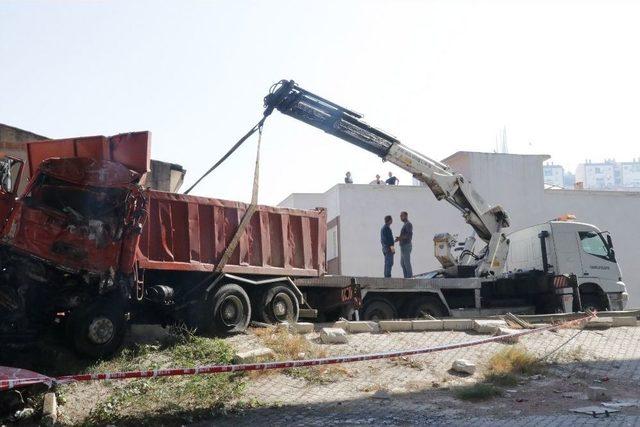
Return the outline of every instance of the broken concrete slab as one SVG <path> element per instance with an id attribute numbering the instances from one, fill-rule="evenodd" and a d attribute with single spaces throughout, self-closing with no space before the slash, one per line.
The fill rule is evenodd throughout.
<path id="1" fill-rule="evenodd" d="M 443 329 L 446 330 L 460 331 L 473 330 L 473 320 L 469 319 L 443 319 Z"/>
<path id="2" fill-rule="evenodd" d="M 632 316 L 623 316 L 619 317 L 612 317 L 612 324 L 614 327 L 629 326 L 633 327 L 638 326 L 638 321 L 636 317 Z"/>
<path id="3" fill-rule="evenodd" d="M 338 328 L 322 328 L 320 334 L 320 339 L 322 343 L 327 344 L 344 344 L 348 342 L 348 338 L 346 333 L 344 329 Z"/>
<path id="4" fill-rule="evenodd" d="M 596 401 L 611 401 L 611 396 L 607 388 L 598 386 L 591 386 L 587 388 L 587 393 L 589 400 Z"/>
<path id="5" fill-rule="evenodd" d="M 639 407 L 640 405 L 640 400 L 638 399 L 617 399 L 611 402 L 604 402 L 600 404 L 604 406 L 604 407 L 611 408 L 637 407 Z"/>
<path id="6" fill-rule="evenodd" d="M 305 322 L 297 322 L 299 323 L 294 323 L 290 324 L 290 329 L 294 331 L 299 334 L 305 334 L 310 333 L 314 331 L 314 325 L 313 323 Z"/>
<path id="7" fill-rule="evenodd" d="M 339 328 L 345 330 L 345 331 L 348 330 L 348 324 L 349 322 L 345 320 L 340 320 L 335 322 L 329 327 L 334 328 Z"/>
<path id="8" fill-rule="evenodd" d="M 268 348 L 264 347 L 248 350 L 250 351 L 239 352 L 235 354 L 233 360 L 235 364 L 239 364 L 254 363 L 261 362 L 274 359 L 275 355 L 274 351 Z"/>
<path id="9" fill-rule="evenodd" d="M 412 322 L 408 320 L 388 320 L 386 321 L 379 321 L 379 326 L 381 331 L 391 332 L 406 331 L 412 331 Z"/>
<path id="10" fill-rule="evenodd" d="M 472 375 L 476 372 L 476 365 L 468 360 L 464 359 L 458 359 L 453 362 L 451 369 L 456 372 L 464 373 Z"/>
<path id="11" fill-rule="evenodd" d="M 606 408 L 599 406 L 590 406 L 577 408 L 569 410 L 572 412 L 585 414 L 594 416 L 599 415 L 603 415 L 603 414 L 619 412 L 619 409 L 611 408 Z"/>
<path id="12" fill-rule="evenodd" d="M 473 329 L 477 332 L 483 334 L 492 334 L 496 332 L 498 328 L 502 327 L 506 328 L 508 326 L 506 321 L 500 320 L 484 320 L 478 319 L 473 321 Z"/>
<path id="13" fill-rule="evenodd" d="M 442 331 L 444 328 L 442 320 L 412 320 L 411 322 L 413 331 Z"/>
<path id="14" fill-rule="evenodd" d="M 57 420 L 58 412 L 57 405 L 57 401 L 55 393 L 50 392 L 45 394 L 43 403 L 41 425 L 48 427 L 52 427 L 56 424 Z"/>
<path id="15" fill-rule="evenodd" d="M 353 333 L 375 333 L 379 332 L 380 328 L 377 322 L 370 321 L 348 321 L 348 332 Z"/>

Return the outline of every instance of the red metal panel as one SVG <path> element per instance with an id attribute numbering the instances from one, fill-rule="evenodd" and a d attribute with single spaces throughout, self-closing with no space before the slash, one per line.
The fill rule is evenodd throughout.
<path id="1" fill-rule="evenodd" d="M 149 217 L 143 231 L 138 258 L 139 266 L 149 269 L 185 271 L 213 271 L 233 236 L 248 207 L 245 203 L 162 192 L 150 191 Z M 324 248 L 326 236 L 325 213 L 320 211 L 306 211 L 264 206 L 259 206 L 240 240 L 239 244 L 223 271 L 227 272 L 264 275 L 318 276 L 324 273 Z"/>
<path id="2" fill-rule="evenodd" d="M 32 176 L 42 161 L 52 157 L 66 158 L 77 157 L 85 157 L 97 160 L 109 160 L 121 163 L 130 169 L 141 174 L 147 173 L 150 166 L 150 131 L 120 134 L 111 137 L 99 136 L 94 136 L 75 138 L 31 142 L 27 143 L 27 153 L 29 168 L 29 175 Z"/>

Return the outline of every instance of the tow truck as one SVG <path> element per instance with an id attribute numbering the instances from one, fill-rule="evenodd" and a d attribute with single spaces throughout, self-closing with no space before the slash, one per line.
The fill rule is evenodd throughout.
<path id="1" fill-rule="evenodd" d="M 629 297 L 616 258 L 611 236 L 594 226 L 564 217 L 508 234 L 503 230 L 510 225 L 509 216 L 501 206 L 488 204 L 473 187 L 471 181 L 441 162 L 430 158 L 404 145 L 395 137 L 364 122 L 361 114 L 343 107 L 302 88 L 292 80 L 282 80 L 273 86 L 264 100 L 265 117 L 276 110 L 372 153 L 410 173 L 431 190 L 436 198 L 452 205 L 472 228 L 474 233 L 459 243 L 455 236 L 446 232 L 434 236 L 434 253 L 441 266 L 439 270 L 408 279 L 360 277 L 355 279 L 361 286 L 364 305 L 360 313 L 364 319 L 416 317 L 426 314 L 437 316 L 478 316 L 499 314 L 509 311 L 516 313 L 569 312 L 586 308 L 601 310 L 623 310 Z"/>

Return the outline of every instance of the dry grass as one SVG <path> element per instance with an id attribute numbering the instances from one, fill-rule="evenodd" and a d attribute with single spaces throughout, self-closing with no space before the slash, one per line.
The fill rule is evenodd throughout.
<path id="1" fill-rule="evenodd" d="M 479 401 L 491 399 L 502 395 L 502 390 L 494 385 L 486 383 L 476 383 L 471 385 L 455 387 L 453 391 L 456 397 L 462 400 L 473 401 Z"/>
<path id="2" fill-rule="evenodd" d="M 315 358 L 322 358 L 327 356 L 326 351 L 310 342 L 302 335 L 296 333 L 292 333 L 283 327 L 278 327 L 274 328 L 264 328 L 251 330 L 265 345 L 276 353 L 277 360 L 299 360 Z M 284 373 L 290 376 L 303 379 L 311 383 L 322 384 L 336 381 L 337 377 L 347 375 L 348 371 L 343 367 L 335 365 L 326 365 L 324 366 L 318 366 L 299 368 L 285 369 Z M 250 375 L 257 376 L 269 374 L 269 371 L 256 371 Z"/>
<path id="3" fill-rule="evenodd" d="M 485 380 L 494 384 L 504 386 L 513 386 L 517 384 L 520 376 L 525 375 L 532 375 L 541 373 L 545 370 L 545 366 L 537 357 L 530 353 L 520 346 L 509 347 L 502 350 L 492 356 L 487 363 L 485 375 Z"/>

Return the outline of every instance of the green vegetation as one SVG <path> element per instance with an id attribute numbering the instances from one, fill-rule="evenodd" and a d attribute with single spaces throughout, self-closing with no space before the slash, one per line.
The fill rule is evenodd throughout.
<path id="1" fill-rule="evenodd" d="M 460 386 L 453 389 L 453 391 L 456 397 L 462 400 L 477 401 L 485 400 L 500 396 L 502 395 L 502 390 L 493 384 L 485 383 L 475 383 L 475 384 L 464 386 Z"/>

